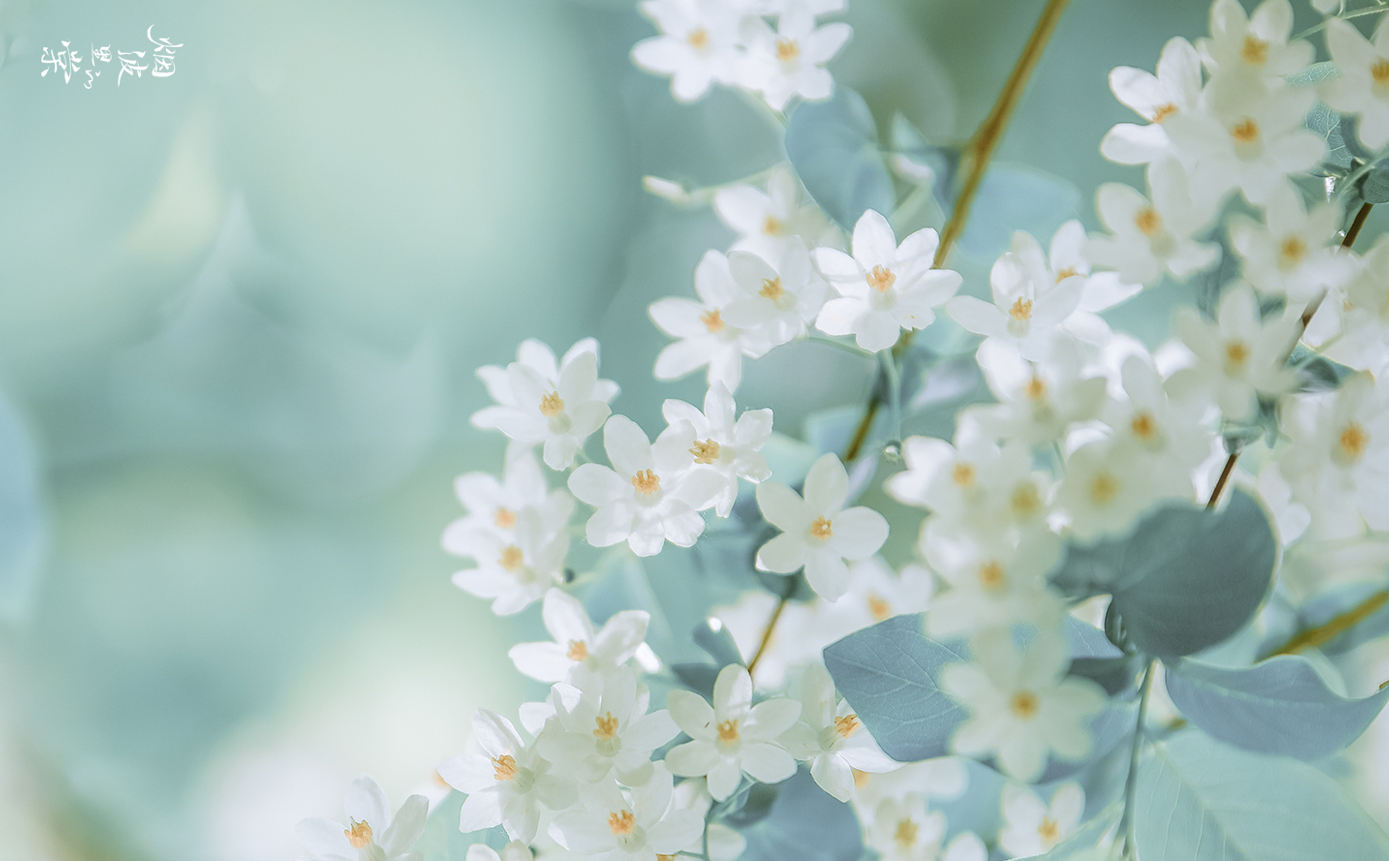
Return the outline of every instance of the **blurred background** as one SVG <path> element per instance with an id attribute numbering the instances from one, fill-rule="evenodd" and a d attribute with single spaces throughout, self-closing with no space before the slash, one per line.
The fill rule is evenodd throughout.
<path id="1" fill-rule="evenodd" d="M 752 174 L 783 158 L 777 131 L 737 93 L 718 90 L 694 106 L 674 103 L 666 82 L 635 70 L 627 52 L 653 30 L 629 0 L 70 2 L 0 0 L 0 708 L 0 856 L 40 861 L 272 861 L 298 856 L 293 824 L 304 815 L 339 815 L 345 784 L 362 771 L 376 776 L 394 801 L 430 781 L 436 762 L 461 750 L 477 706 L 507 711 L 531 694 L 504 655 L 511 643 L 538 635 L 538 607 L 505 621 L 448 582 L 457 565 L 438 545 L 444 525 L 461 513 L 451 483 L 462 471 L 499 468 L 503 443 L 466 420 L 487 401 L 474 367 L 511 360 L 520 339 L 538 336 L 560 351 L 587 334 L 601 339 L 603 372 L 624 389 L 614 407 L 656 431 L 663 397 L 700 398 L 702 378 L 657 385 L 650 367 L 665 339 L 646 318 L 646 305 L 663 295 L 687 295 L 699 254 L 734 238 L 707 209 L 680 209 L 640 191 L 644 173 L 707 186 Z M 1094 185 L 1139 175 L 1099 159 L 1099 138 L 1128 112 L 1110 97 L 1105 76 L 1115 64 L 1151 68 L 1169 36 L 1205 34 L 1207 4 L 1198 0 L 1073 0 L 997 155 L 1051 173 L 1073 190 L 1057 209 L 1016 215 L 1045 238 L 1067 216 L 1094 227 Z M 837 80 L 862 92 L 884 127 L 900 111 L 936 143 L 965 139 L 988 110 L 1041 7 L 1041 0 L 850 0 L 854 38 L 831 68 Z M 775 408 L 779 428 L 794 433 L 810 410 L 861 400 L 871 369 L 822 346 L 801 343 L 750 367 L 739 403 Z M 148 28 L 178 47 L 173 76 L 121 78 L 115 61 L 96 78 L 41 75 L 43 52 L 68 41 L 90 69 L 89 47 L 151 51 Z M 1165 327 L 1168 298 L 1144 296 L 1123 313 Z M 983 291 L 988 260 L 958 260 L 973 293 Z M 1299 5 L 1300 27 L 1317 20 Z"/>

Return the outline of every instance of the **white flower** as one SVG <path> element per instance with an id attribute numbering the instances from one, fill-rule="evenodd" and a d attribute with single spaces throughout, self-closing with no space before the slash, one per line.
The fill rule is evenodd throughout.
<path id="1" fill-rule="evenodd" d="M 978 836 L 970 832 L 962 832 L 946 846 L 942 846 L 946 831 L 946 817 L 940 812 L 927 813 L 924 795 L 913 792 L 900 799 L 885 799 L 879 803 L 873 814 L 871 827 L 865 830 L 865 842 L 879 853 L 885 861 L 985 861 L 989 853 Z"/>
<path id="2" fill-rule="evenodd" d="M 1002 792 L 1001 803 L 1005 824 L 999 835 L 999 846 L 1011 856 L 1029 857 L 1046 853 L 1071 834 L 1079 823 L 1084 810 L 1085 793 L 1078 783 L 1069 782 L 1056 787 L 1049 804 L 1044 804 L 1038 796 L 1027 787 L 1010 783 Z"/>
<path id="3" fill-rule="evenodd" d="M 1239 0 L 1215 0 L 1210 11 L 1210 38 L 1198 40 L 1197 46 L 1205 62 L 1216 74 L 1217 80 L 1236 78 L 1256 81 L 1275 80 L 1301 71 L 1313 62 L 1315 55 L 1312 45 L 1304 40 L 1289 41 L 1294 21 L 1293 10 L 1288 0 L 1264 0 L 1251 16 L 1247 15 Z"/>
<path id="4" fill-rule="evenodd" d="M 935 590 L 934 579 L 930 572 L 916 564 L 908 564 L 896 572 L 878 555 L 850 565 L 850 585 L 847 594 L 835 602 L 821 601 L 813 605 L 815 627 L 823 629 L 831 642 L 843 636 L 894 616 L 927 610 Z"/>
<path id="5" fill-rule="evenodd" d="M 598 378 L 598 344 L 592 339 L 584 339 L 573 345 L 558 364 L 550 348 L 537 340 L 526 340 L 518 349 L 518 360 L 503 369 L 496 366 L 484 366 L 477 371 L 497 405 L 482 409 L 472 416 L 472 423 L 479 428 L 500 430 L 520 446 L 543 444 L 545 463 L 553 469 L 567 469 L 587 437 L 601 426 L 610 413 L 609 403 L 619 390 L 614 382 Z"/>
<path id="6" fill-rule="evenodd" d="M 1323 310 L 1312 319 L 1314 326 L 1322 321 L 1328 311 L 1340 311 L 1341 322 L 1338 340 L 1325 344 L 1323 351 L 1332 359 L 1360 370 L 1377 371 L 1389 363 L 1389 235 L 1384 235 L 1355 263 L 1343 295 L 1332 295 L 1323 305 Z"/>
<path id="7" fill-rule="evenodd" d="M 1264 323 L 1254 292 L 1247 285 L 1235 284 L 1225 288 L 1217 309 L 1217 323 L 1207 322 L 1193 307 L 1178 308 L 1177 327 L 1183 341 L 1196 357 L 1195 365 L 1177 372 L 1169 381 L 1169 391 L 1181 399 L 1200 392 L 1210 395 L 1229 421 L 1246 420 L 1255 413 L 1259 393 L 1274 398 L 1293 389 L 1297 381 L 1296 373 L 1283 363 L 1298 335 L 1297 317 L 1273 318 Z"/>
<path id="8" fill-rule="evenodd" d="M 421 861 L 423 855 L 412 850 L 424 830 L 428 803 L 423 795 L 410 795 L 392 818 L 385 794 L 371 777 L 362 775 L 350 784 L 345 800 L 346 824 L 324 817 L 307 818 L 297 823 L 296 832 L 310 853 L 312 861 Z"/>
<path id="9" fill-rule="evenodd" d="M 1201 63 L 1195 48 L 1185 39 L 1179 37 L 1168 40 L 1159 58 L 1156 75 L 1131 67 L 1117 67 L 1109 74 L 1109 84 L 1117 99 L 1147 121 L 1147 126 L 1125 123 L 1114 126 L 1101 141 L 1100 152 L 1106 158 L 1122 164 L 1146 164 L 1175 153 L 1163 123 L 1172 115 L 1197 109 L 1201 86 Z"/>
<path id="10" fill-rule="evenodd" d="M 772 698 L 752 706 L 752 681 L 746 668 L 731 663 L 721 670 L 715 682 L 712 706 L 696 693 L 674 689 L 668 694 L 667 706 L 674 721 L 692 740 L 673 748 L 664 759 L 672 773 L 683 776 L 707 776 L 710 795 L 718 802 L 728 798 L 737 787 L 744 772 L 760 783 L 777 783 L 792 776 L 796 769 L 795 760 L 777 740 L 800 716 L 800 704 L 785 698 Z"/>
<path id="11" fill-rule="evenodd" d="M 925 631 L 933 638 L 953 638 L 995 629 L 1008 629 L 1018 623 L 1057 624 L 1064 610 L 1060 600 L 1047 588 L 1045 577 L 1061 558 L 1061 542 L 1046 530 L 1028 530 L 1018 542 L 982 541 L 947 529 L 924 531 L 921 547 L 928 563 L 950 586 L 935 596 L 925 619 Z"/>
<path id="12" fill-rule="evenodd" d="M 1162 496 L 1189 497 L 1192 490 L 1192 472 L 1211 452 L 1212 435 L 1205 430 L 1200 422 L 1202 406 L 1199 402 L 1183 402 L 1168 398 L 1162 378 L 1146 355 L 1129 355 L 1120 367 L 1121 383 L 1127 400 L 1108 400 L 1100 417 L 1112 428 L 1117 443 L 1126 448 L 1125 457 L 1134 458 L 1141 464 L 1140 471 L 1151 477 L 1153 490 Z"/>
<path id="13" fill-rule="evenodd" d="M 706 0 L 645 0 L 640 5 L 641 11 L 655 22 L 662 35 L 640 41 L 632 50 L 632 59 L 637 66 L 649 71 L 672 76 L 671 89 L 675 98 L 681 101 L 692 101 L 704 95 L 713 83 L 733 85 L 741 59 L 738 29 L 741 16 L 737 10 Z"/>
<path id="14" fill-rule="evenodd" d="M 527 845 L 520 841 L 512 840 L 505 845 L 500 853 L 485 844 L 476 843 L 469 846 L 465 856 L 465 861 L 534 861 L 534 857 Z"/>
<path id="15" fill-rule="evenodd" d="M 1356 512 L 1375 530 L 1389 530 L 1389 377 L 1382 377 L 1377 381 L 1364 373 L 1349 377 L 1336 393 L 1295 398 L 1285 426 L 1291 442 L 1278 464 L 1296 499 L 1312 512 L 1320 533 L 1328 532 L 1327 521 L 1341 521 L 1345 530 L 1354 528 Z"/>
<path id="16" fill-rule="evenodd" d="M 1376 29 L 1372 43 L 1364 38 L 1354 26 L 1343 20 L 1333 19 L 1327 22 L 1326 40 L 1328 49 L 1340 76 L 1324 81 L 1319 88 L 1320 95 L 1327 104 L 1339 112 L 1357 117 L 1356 128 L 1358 138 L 1369 150 L 1379 150 L 1389 142 L 1389 28 L 1383 19 Z"/>
<path id="17" fill-rule="evenodd" d="M 947 665 L 941 672 L 941 689 L 970 712 L 971 716 L 956 729 L 949 744 L 953 753 L 971 756 L 994 754 L 1002 771 L 1022 781 L 1032 781 L 1042 775 L 1049 754 L 1064 760 L 1078 760 L 1089 754 L 1093 743 L 1088 724 L 1091 717 L 1103 709 L 1107 701 L 1104 691 L 1091 680 L 1064 675 L 1070 659 L 1063 634 L 1044 630 L 1022 651 L 1014 644 L 1010 630 L 983 634 L 972 641 L 974 662 Z"/>
<path id="18" fill-rule="evenodd" d="M 559 692 L 556 719 L 536 741 L 540 751 L 561 770 L 588 784 L 594 784 L 612 775 L 626 785 L 641 785 L 651 778 L 651 752 L 675 737 L 680 731 L 664 709 L 647 714 L 649 692 L 638 684 L 631 668 L 621 667 L 603 676 L 588 674 L 577 689 Z"/>
<path id="19" fill-rule="evenodd" d="M 1067 458 L 1064 475 L 1057 491 L 1056 506 L 1068 516 L 1070 530 L 1076 538 L 1085 541 L 1126 530 L 1141 512 L 1160 497 L 1156 484 L 1165 477 L 1151 473 L 1148 463 L 1132 456 L 1131 448 L 1106 439 L 1083 444 Z"/>
<path id="20" fill-rule="evenodd" d="M 658 856 L 670 857 L 685 850 L 693 850 L 704 831 L 704 822 L 696 812 L 673 806 L 673 780 L 669 771 L 658 765 L 654 775 L 649 781 L 624 793 L 614 785 L 607 786 L 584 799 L 584 807 L 557 816 L 549 833 L 564 848 L 592 861 L 657 861 Z"/>
<path id="21" fill-rule="evenodd" d="M 807 581 L 816 592 L 828 600 L 836 600 L 847 592 L 850 576 L 844 560 L 864 560 L 876 553 L 886 540 L 889 530 L 887 520 L 875 510 L 860 506 L 844 509 L 848 491 L 848 475 L 838 457 L 828 452 L 813 464 L 804 482 L 804 497 L 785 485 L 777 482 L 765 482 L 758 486 L 757 499 L 764 518 L 784 532 L 758 549 L 756 563 L 757 569 L 782 574 L 791 574 L 804 567 Z"/>
<path id="22" fill-rule="evenodd" d="M 604 429 L 604 446 L 613 469 L 592 463 L 579 466 L 569 477 L 569 489 L 579 499 L 597 509 L 587 522 L 585 533 L 589 544 L 600 547 L 627 541 L 633 552 L 642 557 L 658 554 L 667 540 L 685 548 L 693 545 L 706 526 L 698 511 L 710 506 L 723 485 L 717 474 L 687 469 L 687 453 L 679 448 L 679 439 L 663 434 L 654 447 L 639 426 L 620 414 L 611 418 Z"/>
<path id="23" fill-rule="evenodd" d="M 577 668 L 582 667 L 602 676 L 627 662 L 644 641 L 650 614 L 640 610 L 624 610 L 613 614 L 597 632 L 582 604 L 575 598 L 554 587 L 545 594 L 542 610 L 544 625 L 555 641 L 524 643 L 513 646 L 508 653 L 520 672 L 539 681 L 550 683 L 568 681 Z"/>
<path id="24" fill-rule="evenodd" d="M 453 575 L 452 583 L 475 596 L 493 599 L 492 611 L 499 615 L 512 615 L 538 599 L 555 583 L 562 582 L 570 540 L 564 528 L 574 508 L 573 499 L 566 494 L 556 499 L 556 505 L 544 509 L 522 508 L 516 515 L 514 527 L 507 532 L 483 528 L 476 528 L 455 536 L 451 550 L 475 560 L 478 567 L 458 571 Z"/>
<path id="25" fill-rule="evenodd" d="M 883 752 L 846 703 L 837 696 L 832 678 L 822 664 L 812 664 L 806 669 L 801 688 L 802 719 L 785 732 L 783 740 L 791 754 L 800 760 L 811 762 L 811 775 L 818 785 L 841 802 L 850 800 L 854 787 L 853 770 L 870 773 L 893 771 L 901 765 Z"/>
<path id="26" fill-rule="evenodd" d="M 451 786 L 467 795 L 460 812 L 460 830 L 466 833 L 502 824 L 512 839 L 530 843 L 535 839 L 542 805 L 554 811 L 566 809 L 576 798 L 575 785 L 550 773 L 550 763 L 540 755 L 534 744 L 526 745 L 509 720 L 493 712 L 479 709 L 473 720 L 473 732 L 463 754 L 441 763 L 438 774 Z"/>
<path id="27" fill-rule="evenodd" d="M 1229 226 L 1231 244 L 1243 261 L 1243 277 L 1264 294 L 1285 297 L 1290 301 L 1304 306 L 1324 289 L 1344 278 L 1346 272 L 1345 259 L 1337 235 L 1341 220 L 1340 207 L 1327 202 L 1317 203 L 1309 213 L 1301 191 L 1290 182 L 1285 182 L 1270 195 L 1265 211 L 1265 225 L 1246 218 L 1232 217 Z"/>
<path id="28" fill-rule="evenodd" d="M 974 424 L 962 423 L 957 430 L 955 445 L 934 438 L 913 436 L 904 441 L 902 451 L 907 468 L 886 480 L 884 490 L 901 503 L 927 508 L 953 528 L 957 525 L 974 534 L 997 535 L 1016 527 L 1028 528 L 1044 522 L 1051 483 L 1048 473 L 1033 469 L 1030 451 L 1026 445 L 1012 444 L 1001 448 L 988 438 L 978 435 Z"/>
<path id="29" fill-rule="evenodd" d="M 700 301 L 668 296 L 651 304 L 649 314 L 654 323 L 666 334 L 678 340 L 662 349 L 656 360 L 654 372 L 657 379 L 670 380 L 681 377 L 702 366 L 708 365 L 707 383 L 721 382 L 731 391 L 736 391 L 741 379 L 742 356 L 758 358 L 772 348 L 767 336 L 757 329 L 745 329 L 731 324 L 722 317 L 725 308 L 744 294 L 732 277 L 727 256 L 711 249 L 701 259 L 695 271 L 694 286 Z"/>
<path id="30" fill-rule="evenodd" d="M 1083 253 L 1096 265 L 1116 269 L 1123 281 L 1154 285 L 1165 272 L 1178 279 L 1184 279 L 1215 264 L 1219 259 L 1221 248 L 1216 244 L 1193 239 L 1210 221 L 1210 206 L 1193 201 L 1185 175 L 1172 161 L 1156 162 L 1149 172 L 1152 194 L 1151 202 L 1136 190 L 1121 183 L 1104 183 L 1097 189 L 1096 206 L 1100 220 L 1111 235 L 1092 235 Z"/>
<path id="31" fill-rule="evenodd" d="M 946 303 L 947 312 L 966 330 L 985 336 L 985 341 L 1003 344 L 1013 348 L 1031 362 L 1047 359 L 1057 328 L 1079 307 L 1086 281 L 1078 272 L 1050 278 L 1035 238 L 1021 231 L 1014 234 L 1010 251 L 1004 253 L 992 266 L 990 274 L 992 304 L 971 296 L 955 296 Z"/>
<path id="32" fill-rule="evenodd" d="M 710 861 L 737 861 L 746 849 L 746 839 L 736 830 L 717 822 L 708 822 L 706 838 Z M 691 810 L 704 820 L 714 802 L 708 792 L 705 778 L 684 778 L 674 789 L 672 804 L 677 808 Z"/>
<path id="33" fill-rule="evenodd" d="M 1061 440 L 1072 424 L 1096 418 L 1105 394 L 1105 379 L 1099 376 L 1083 377 L 1079 355 L 1072 341 L 1064 340 L 1053 347 L 1051 361 L 1033 366 L 1011 350 L 994 348 L 994 344 L 982 344 L 977 355 L 990 390 L 1000 402 L 996 405 L 966 408 L 961 420 L 975 421 L 982 430 L 999 438 L 1021 442 L 1029 445 Z"/>
<path id="34" fill-rule="evenodd" d="M 747 88 L 761 91 L 769 106 L 777 111 L 783 110 L 791 99 L 798 96 L 807 100 L 827 99 L 833 91 L 833 78 L 822 66 L 835 56 L 852 35 L 852 27 L 839 21 L 816 29 L 813 11 L 806 6 L 797 4 L 787 7 L 778 17 L 778 28 L 775 34 L 760 17 L 745 18 L 741 33 L 748 52 L 741 80 Z"/>
<path id="35" fill-rule="evenodd" d="M 458 477 L 455 482 L 455 494 L 468 513 L 448 525 L 442 539 L 443 548 L 454 555 L 465 555 L 468 544 L 467 535 L 476 530 L 491 530 L 503 535 L 511 534 L 515 527 L 518 513 L 525 508 L 550 509 L 557 513 L 563 506 L 562 498 L 567 495 L 564 490 L 550 491 L 537 461 L 530 451 L 522 451 L 506 461 L 502 481 L 487 472 L 471 472 Z"/>
<path id="36" fill-rule="evenodd" d="M 885 216 L 867 209 L 856 224 L 852 241 L 852 256 L 830 248 L 818 248 L 812 253 L 817 266 L 841 296 L 830 300 L 821 311 L 815 325 L 825 333 L 836 336 L 854 334 L 860 348 L 876 352 L 894 346 L 902 328 L 918 329 L 930 324 L 934 318 L 933 308 L 942 304 L 955 293 L 963 280 L 956 271 L 931 269 L 939 240 L 935 230 L 927 228 L 911 234 L 899 245 Z"/>
<path id="37" fill-rule="evenodd" d="M 745 410 L 735 421 L 736 404 L 728 389 L 716 382 L 707 390 L 703 412 L 686 402 L 668 398 L 663 405 L 663 414 L 670 427 L 662 436 L 671 448 L 686 451 L 686 462 L 692 471 L 706 472 L 717 476 L 720 486 L 713 504 L 719 517 L 728 517 L 736 500 L 739 477 L 756 484 L 770 477 L 771 473 L 760 451 L 772 434 L 773 418 L 771 409 Z"/>
<path id="38" fill-rule="evenodd" d="M 762 331 L 774 347 L 805 335 L 808 324 L 815 320 L 825 303 L 829 293 L 829 287 L 812 267 L 808 251 L 799 237 L 792 237 L 780 258 L 779 268 L 775 269 L 760 256 L 747 252 L 731 251 L 728 256 L 731 273 L 744 292 L 744 297 L 729 304 L 724 313 L 727 322 L 737 327 Z"/>
<path id="39" fill-rule="evenodd" d="M 836 232 L 822 211 L 813 202 L 802 204 L 802 191 L 800 181 L 792 170 L 784 164 L 778 164 L 769 171 L 765 192 L 750 185 L 731 185 L 716 191 L 713 204 L 715 212 L 722 222 L 740 235 L 731 250 L 752 252 L 769 261 L 780 261 L 797 238 L 807 247 L 829 242 Z"/>
<path id="40" fill-rule="evenodd" d="M 1260 95 L 1254 90 L 1239 92 L 1239 98 L 1226 110 L 1182 113 L 1172 116 L 1163 124 L 1189 170 L 1191 187 L 1216 196 L 1237 187 L 1251 204 L 1263 205 L 1286 176 L 1308 170 L 1320 164 L 1326 150 L 1326 140 L 1305 127 L 1304 120 L 1317 98 L 1312 88 L 1279 86 Z"/>

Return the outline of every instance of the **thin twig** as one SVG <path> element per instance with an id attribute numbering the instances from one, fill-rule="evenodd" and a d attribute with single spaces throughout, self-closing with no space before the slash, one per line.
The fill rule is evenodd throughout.
<path id="1" fill-rule="evenodd" d="M 933 264 L 937 268 L 942 266 L 967 223 L 969 213 L 992 155 L 1031 75 L 1069 0 L 1049 0 L 991 111 L 979 127 L 962 154 L 968 158 L 969 166 L 949 219 L 942 229 Z M 854 460 L 862 449 L 882 401 L 881 393 L 875 391 L 844 455 L 844 461 Z M 894 358 L 900 359 L 910 345 L 915 330 L 906 330 L 892 349 Z"/>
<path id="2" fill-rule="evenodd" d="M 783 597 L 779 601 L 771 616 L 757 649 L 748 663 L 747 668 L 749 675 L 753 673 L 760 659 L 763 655 L 770 641 L 779 618 L 788 602 L 787 598 Z"/>
<path id="3" fill-rule="evenodd" d="M 1284 645 L 1263 657 L 1270 657 L 1294 654 L 1308 648 L 1316 648 L 1326 644 L 1373 614 L 1389 602 L 1389 591 L 1382 591 L 1373 594 L 1351 609 L 1334 617 L 1321 625 L 1300 632 L 1289 639 Z"/>
<path id="4" fill-rule="evenodd" d="M 1125 802 L 1116 838 L 1123 840 L 1124 852 L 1127 856 L 1134 848 L 1134 827 L 1133 810 L 1135 802 L 1137 777 L 1144 733 L 1144 725 L 1150 697 L 1152 679 L 1155 661 L 1150 660 L 1147 665 L 1143 679 L 1128 772 L 1125 785 Z"/>
<path id="5" fill-rule="evenodd" d="M 1230 454 L 1208 501 L 1206 508 L 1210 509 L 1215 507 L 1233 471 L 1239 456 L 1238 450 Z"/>

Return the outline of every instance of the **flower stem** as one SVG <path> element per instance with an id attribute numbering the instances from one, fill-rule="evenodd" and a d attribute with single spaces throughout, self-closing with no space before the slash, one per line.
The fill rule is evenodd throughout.
<path id="1" fill-rule="evenodd" d="M 1324 289 L 1308 303 L 1301 316 L 1298 331 L 1284 355 L 1285 363 L 1306 331 L 1308 326 L 1327 296 L 1327 290 Z M 1371 203 L 1364 203 L 1354 218 L 1340 246 L 1347 249 L 1352 248 L 1373 207 Z M 1207 503 L 1207 509 L 1215 508 L 1239 457 L 1239 450 L 1230 454 L 1223 471 Z"/>
<path id="2" fill-rule="evenodd" d="M 1135 804 L 1136 786 L 1139 763 L 1144 735 L 1144 727 L 1150 696 L 1154 665 L 1155 661 L 1149 660 L 1143 677 L 1140 700 L 1131 750 L 1130 761 L 1125 787 L 1125 800 L 1116 839 L 1122 839 L 1123 851 L 1126 856 L 1134 852 L 1134 828 L 1133 811 Z"/>
<path id="3" fill-rule="evenodd" d="M 942 230 L 933 265 L 938 268 L 943 264 L 966 225 L 970 211 L 988 164 L 1025 87 L 1069 0 L 1049 0 L 991 111 L 976 131 L 962 154 L 968 162 L 968 168 L 949 219 Z M 844 461 L 852 461 L 859 455 L 883 399 L 876 391 L 870 398 L 861 421 L 844 455 Z M 900 358 L 909 347 L 913 337 L 913 330 L 904 332 L 892 350 L 894 357 Z"/>
<path id="4" fill-rule="evenodd" d="M 1290 37 L 1289 41 L 1298 40 L 1326 29 L 1333 18 L 1345 20 L 1389 12 L 1389 7 L 1382 6 L 1374 9 L 1361 9 L 1338 16 L 1329 17 L 1319 24 L 1313 26 Z"/>
<path id="5" fill-rule="evenodd" d="M 891 412 L 892 439 L 900 444 L 902 433 L 901 391 L 901 377 L 896 358 L 891 350 L 884 350 L 880 354 L 889 393 L 889 401 Z"/>
<path id="6" fill-rule="evenodd" d="M 1354 607 L 1318 626 L 1301 631 L 1292 637 L 1280 647 L 1264 656 L 1264 658 L 1294 654 L 1308 648 L 1314 648 L 1324 645 L 1370 616 L 1389 602 L 1389 591 L 1381 591 L 1373 594 Z"/>
<path id="7" fill-rule="evenodd" d="M 769 643 L 778 620 L 788 602 L 788 598 L 782 597 L 779 601 L 770 618 L 756 651 L 748 662 L 747 669 L 750 676 L 751 676 Z"/>

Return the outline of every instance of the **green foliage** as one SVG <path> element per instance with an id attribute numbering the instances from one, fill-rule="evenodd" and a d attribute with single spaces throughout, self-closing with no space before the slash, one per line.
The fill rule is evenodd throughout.
<path id="1" fill-rule="evenodd" d="M 1046 172 L 1024 165 L 994 164 L 984 173 L 966 225 L 957 245 L 959 252 L 980 262 L 991 262 L 1009 248 L 1013 233 L 1020 230 L 1028 232 L 1045 243 L 1063 223 L 1080 215 L 1082 196 L 1074 185 Z"/>
<path id="2" fill-rule="evenodd" d="M 840 802 L 819 788 L 803 767 L 797 774 L 777 786 L 778 790 L 766 815 L 741 831 L 748 845 L 740 861 L 858 861 L 864 852 L 857 815 L 851 806 Z"/>
<path id="3" fill-rule="evenodd" d="M 786 151 L 803 184 L 817 203 L 846 230 L 851 230 L 861 214 L 869 208 L 889 216 L 895 205 L 895 190 L 879 149 L 876 127 L 870 110 L 860 95 L 847 87 L 839 86 L 828 101 L 803 103 L 791 116 L 785 134 Z"/>

